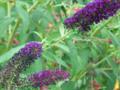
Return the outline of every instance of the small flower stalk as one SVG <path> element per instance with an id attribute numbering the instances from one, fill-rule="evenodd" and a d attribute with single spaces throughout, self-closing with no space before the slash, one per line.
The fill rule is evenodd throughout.
<path id="1" fill-rule="evenodd" d="M 103 20 L 105 20 L 112 16 L 114 16 L 116 13 L 120 8 L 120 0 L 93 0 L 93 1 L 89 3 L 83 8 L 77 11 L 73 16 L 66 19 L 65 18 L 64 25 L 68 28 L 76 28 L 83 31 L 87 31 L 90 30 L 90 25 L 94 24 L 92 23 L 96 23 L 96 24 Z"/>
<path id="2" fill-rule="evenodd" d="M 13 56 L 5 67 L 1 70 L 0 75 L 0 84 L 2 81 L 2 84 L 5 84 L 9 82 L 7 81 L 14 81 L 12 82 L 16 83 L 20 73 L 32 64 L 35 60 L 36 59 L 41 56 L 42 48 L 42 44 L 39 42 L 29 42 L 29 43 L 25 45 L 22 49 L 20 49 L 18 53 L 17 53 Z"/>
<path id="3" fill-rule="evenodd" d="M 41 89 L 46 86 L 53 84 L 54 84 L 58 81 L 67 79 L 69 77 L 69 73 L 65 71 L 61 70 L 44 70 L 46 71 L 42 71 L 34 74 L 29 77 L 29 81 L 32 83 L 33 87 L 40 87 Z"/>

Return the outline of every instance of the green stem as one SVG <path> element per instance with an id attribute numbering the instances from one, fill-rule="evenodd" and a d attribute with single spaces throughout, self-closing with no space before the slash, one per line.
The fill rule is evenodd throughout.
<path id="1" fill-rule="evenodd" d="M 105 61 L 106 61 L 106 59 L 110 57 L 116 53 L 120 51 L 118 50 L 117 50 L 113 52 L 99 61 L 99 62 L 94 65 L 94 67 L 96 67 Z"/>
<path id="2" fill-rule="evenodd" d="M 10 29 L 9 32 L 10 30 L 10 35 L 7 45 L 7 49 L 9 50 L 11 46 L 11 44 L 13 40 L 13 39 L 18 27 L 19 27 L 20 21 L 18 18 L 16 21 L 16 23 L 12 31 L 11 29 L 11 25 L 9 28 Z M 39 3 L 39 1 L 36 1 L 30 8 L 29 10 L 28 8 L 28 13 L 30 13 Z M 8 2 L 8 15 L 10 18 L 11 15 L 10 2 Z"/>
<path id="3" fill-rule="evenodd" d="M 10 2 L 8 0 L 7 5 L 7 9 L 8 11 L 7 10 L 8 14 L 7 16 L 10 18 L 11 16 L 11 12 L 12 6 Z M 9 35 L 10 33 L 11 35 L 11 30 L 12 28 L 11 23 L 8 28 Z"/>
<path id="4" fill-rule="evenodd" d="M 45 45 L 44 50 L 46 50 L 54 46 L 57 46 L 55 45 L 59 43 L 66 38 L 71 32 L 70 30 L 69 32 L 68 32 L 63 36 L 58 39 L 58 41 L 57 39 L 55 43 L 51 44 L 49 44 L 51 45 L 47 47 L 47 45 Z"/>
<path id="5" fill-rule="evenodd" d="M 8 83 L 6 86 L 6 89 L 4 90 L 16 90 L 13 88 L 15 87 L 10 84 L 12 83 Z"/>
<path id="6" fill-rule="evenodd" d="M 70 79 L 73 81 L 75 81 L 83 77 L 87 74 L 87 71 L 85 71 L 83 72 L 81 74 L 81 72 L 76 75 Z"/>
<path id="7" fill-rule="evenodd" d="M 8 85 L 7 88 L 7 90 L 12 90 L 10 85 Z"/>
<path id="8" fill-rule="evenodd" d="M 107 71 L 111 71 L 113 69 L 111 68 L 99 68 L 102 70 Z"/>
<path id="9" fill-rule="evenodd" d="M 100 30 L 105 26 L 111 22 L 112 20 L 112 19 L 111 17 L 108 21 L 101 26 L 95 30 L 94 31 L 91 35 L 91 37 L 96 35 L 99 31 Z"/>
<path id="10" fill-rule="evenodd" d="M 13 0 L 12 2 L 9 0 L 8 0 L 7 5 L 7 10 L 8 16 L 7 14 L 8 18 L 11 18 L 11 10 L 13 6 L 13 2 L 14 3 L 16 2 Z M 11 45 L 9 45 L 11 41 L 10 41 L 12 33 L 12 25 L 10 24 L 8 28 L 8 34 L 9 34 L 8 38 L 7 49 L 9 49 L 9 46 Z"/>
<path id="11" fill-rule="evenodd" d="M 95 36 L 99 31 L 100 30 L 103 28 L 105 28 L 103 27 L 110 23 L 113 19 L 114 18 L 111 18 L 107 21 L 101 26 L 95 30 L 94 31 L 91 35 L 91 37 Z M 120 16 L 120 14 L 119 12 L 117 16 Z"/>
<path id="12" fill-rule="evenodd" d="M 35 6 L 36 8 L 39 3 L 39 1 L 36 1 L 28 10 L 28 11 L 30 14 L 32 10 L 33 11 L 35 8 Z"/>
<path id="13" fill-rule="evenodd" d="M 11 32 L 10 37 L 7 45 L 8 51 L 10 49 L 11 45 L 12 42 L 15 34 L 17 30 L 17 27 L 18 29 L 20 22 L 19 24 L 19 20 L 17 20 L 14 28 L 12 31 L 12 34 Z"/>

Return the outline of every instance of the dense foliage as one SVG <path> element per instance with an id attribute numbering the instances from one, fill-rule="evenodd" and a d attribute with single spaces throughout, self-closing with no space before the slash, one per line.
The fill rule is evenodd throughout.
<path id="1" fill-rule="evenodd" d="M 63 75 L 62 80 L 60 76 L 55 76 L 54 79 L 59 80 L 59 79 L 62 81 L 54 81 L 54 84 L 48 86 L 49 90 L 113 90 L 115 86 L 116 80 L 119 85 L 120 77 L 120 13 L 118 9 L 114 15 L 110 15 L 113 17 L 103 19 L 102 21 L 98 20 L 97 25 L 93 20 L 89 27 L 90 30 L 86 32 L 82 32 L 81 28 L 66 28 L 64 21 L 66 18 L 71 17 L 75 13 L 81 9 L 85 7 L 85 5 L 92 0 L 0 0 L 0 71 L 0 90 L 13 90 L 13 88 L 16 90 L 40 90 L 40 87 L 34 87 L 29 81 L 28 77 L 35 74 L 33 73 L 43 72 L 46 70 L 63 70 L 69 72 L 69 78 L 63 80 L 65 75 L 60 72 L 55 73 L 54 75 Z M 18 62 L 10 59 L 18 53 L 21 55 L 20 49 L 21 51 L 23 47 L 24 50 L 22 54 L 23 57 L 19 59 L 14 58 L 19 61 Z M 16 63 L 19 65 L 20 64 L 20 69 L 10 69 L 4 69 L 6 65 L 12 62 L 12 67 L 16 68 Z M 35 45 L 27 47 L 26 46 L 27 43 L 33 41 L 40 42 L 40 47 Z M 5 70 L 7 73 L 11 70 L 15 73 L 14 74 L 10 72 L 9 78 L 5 78 L 8 82 L 3 79 L 6 73 L 1 73 Z M 17 81 L 11 80 L 14 78 L 15 80 L 17 75 Z M 41 78 L 34 80 L 41 80 Z M 41 55 L 39 58 L 35 58 Z M 33 59 L 37 59 L 34 62 Z M 25 68 L 24 70 L 20 70 L 23 68 Z M 47 76 L 42 75 L 46 78 Z M 120 0 L 115 0 L 120 2 Z M 103 15 L 105 12 L 104 13 L 99 15 Z M 19 55 L 16 57 L 19 58 Z M 94 15 L 89 13 L 90 15 Z M 30 65 L 27 64 L 30 63 Z M 95 0 L 98 1 L 100 0 Z M 110 0 L 105 0 L 108 1 Z M 39 51 L 39 55 L 38 54 Z"/>

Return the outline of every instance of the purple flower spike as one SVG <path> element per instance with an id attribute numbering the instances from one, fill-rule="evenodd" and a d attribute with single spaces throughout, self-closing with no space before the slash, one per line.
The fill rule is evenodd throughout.
<path id="1" fill-rule="evenodd" d="M 36 59 L 41 56 L 42 48 L 42 44 L 39 42 L 30 42 L 26 44 L 23 48 L 19 50 L 19 52 L 14 55 L 10 60 L 6 66 L 4 67 L 0 73 L 0 77 L 2 80 L 0 81 L 3 81 L 3 84 L 6 84 L 7 80 L 10 80 L 12 77 L 12 79 L 14 83 L 18 81 L 17 80 L 19 76 L 20 73 L 28 67 L 36 60 L 33 59 Z"/>
<path id="2" fill-rule="evenodd" d="M 90 30 L 90 25 L 92 25 L 94 23 L 98 23 L 102 20 L 107 19 L 111 16 L 113 16 L 118 10 L 119 8 L 120 10 L 120 0 L 93 0 L 92 2 L 88 3 L 85 7 L 81 9 L 73 15 L 73 16 L 66 19 L 65 19 L 64 23 L 67 28 L 73 28 L 75 27 L 81 30 L 86 31 Z"/>
<path id="3" fill-rule="evenodd" d="M 36 58 L 40 57 L 42 50 L 42 44 L 39 42 L 30 42 L 26 44 L 25 47 L 24 47 L 17 53 L 13 56 L 11 62 L 9 63 L 14 64 L 18 64 L 18 68 L 20 72 L 21 71 L 25 69 L 34 62 L 34 59 L 38 59 Z"/>
<path id="4" fill-rule="evenodd" d="M 67 79 L 69 77 L 69 73 L 65 71 L 61 70 L 54 70 L 56 71 L 50 70 L 44 70 L 46 71 L 42 71 L 34 74 L 29 77 L 29 79 L 33 84 L 34 87 L 38 87 L 47 86 L 52 84 L 56 84 L 54 83 L 57 82 L 57 81 Z"/>

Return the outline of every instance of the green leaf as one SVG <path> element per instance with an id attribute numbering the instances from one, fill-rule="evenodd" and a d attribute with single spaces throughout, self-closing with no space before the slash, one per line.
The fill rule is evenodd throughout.
<path id="1" fill-rule="evenodd" d="M 5 18 L 1 18 L 0 21 L 0 34 L 1 32 L 0 38 L 6 37 L 7 34 L 8 26 L 13 22 L 14 18 L 13 18 L 3 17 Z"/>
<path id="2" fill-rule="evenodd" d="M 73 42 L 69 40 L 68 42 L 67 42 L 69 47 L 70 53 L 68 53 L 68 55 L 70 59 L 70 64 L 72 65 L 72 69 L 71 69 L 73 74 L 75 74 L 79 71 L 81 67 L 80 66 L 80 61 L 81 59 L 79 55 L 78 54 L 77 47 L 72 43 Z"/>
<path id="3" fill-rule="evenodd" d="M 44 58 L 50 61 L 55 61 L 60 65 L 65 66 L 63 67 L 68 67 L 66 63 L 64 63 L 66 62 L 62 60 L 60 56 L 59 58 L 59 56 L 52 53 L 52 52 L 46 51 L 48 52 L 43 52 L 43 54 L 42 54 Z"/>
<path id="4" fill-rule="evenodd" d="M 25 75 L 29 75 L 33 73 L 38 72 L 42 70 L 42 65 L 40 57 L 39 59 L 35 60 L 35 62 L 28 68 L 27 69 L 24 73 Z"/>
<path id="5" fill-rule="evenodd" d="M 75 90 L 75 83 L 71 81 L 65 83 L 61 86 L 62 90 Z"/>
<path id="6" fill-rule="evenodd" d="M 0 7 L 0 19 L 4 18 L 6 13 L 4 8 L 2 7 Z"/>
<path id="7" fill-rule="evenodd" d="M 112 33 L 109 31 L 107 31 L 111 38 L 112 38 L 113 42 L 113 44 L 119 47 L 120 46 L 120 42 L 118 38 Z"/>
<path id="8" fill-rule="evenodd" d="M 56 46 L 60 49 L 61 49 L 65 52 L 70 53 L 70 51 L 67 45 L 63 44 L 62 44 L 58 43 L 60 44 L 55 44 L 55 46 Z"/>
<path id="9" fill-rule="evenodd" d="M 17 47 L 12 49 L 0 56 L 0 64 L 1 64 L 7 61 L 16 53 L 24 46 L 22 45 L 23 46 L 19 46 Z"/>
<path id="10" fill-rule="evenodd" d="M 22 6 L 18 4 L 16 7 L 16 10 L 18 15 L 22 21 L 22 22 L 19 27 L 18 30 L 19 30 L 21 34 L 20 35 L 20 39 L 21 43 L 25 42 L 28 36 L 27 31 L 29 27 L 30 22 L 29 17 L 29 15 L 26 10 L 24 10 Z"/>
<path id="11" fill-rule="evenodd" d="M 54 59 L 58 62 L 58 64 L 63 66 L 67 68 L 68 68 L 67 63 L 66 65 L 65 61 L 62 60 L 59 56 L 55 55 L 53 55 Z"/>

